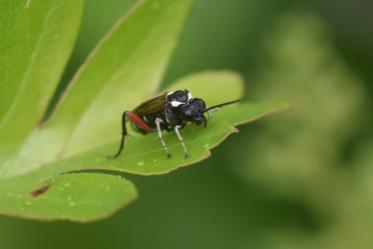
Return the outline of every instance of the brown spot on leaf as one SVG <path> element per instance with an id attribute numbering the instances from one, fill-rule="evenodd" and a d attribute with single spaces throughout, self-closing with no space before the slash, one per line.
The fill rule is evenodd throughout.
<path id="1" fill-rule="evenodd" d="M 50 186 L 51 185 L 47 185 L 45 186 L 44 186 L 31 192 L 30 195 L 33 197 L 38 197 L 43 194 L 47 192 L 49 190 Z"/>

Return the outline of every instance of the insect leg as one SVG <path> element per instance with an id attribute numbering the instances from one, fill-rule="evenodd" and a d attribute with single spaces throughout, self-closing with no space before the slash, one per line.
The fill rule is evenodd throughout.
<path id="1" fill-rule="evenodd" d="M 220 108 L 221 107 L 218 107 L 211 109 L 207 111 L 208 116 L 209 118 L 212 117 L 213 113 L 217 112 Z"/>
<path id="2" fill-rule="evenodd" d="M 208 126 L 207 125 L 207 120 L 205 116 L 203 115 L 202 116 L 204 127 Z"/>
<path id="3" fill-rule="evenodd" d="M 122 115 L 122 135 L 120 144 L 118 152 L 114 155 L 112 156 L 108 156 L 109 159 L 114 159 L 118 157 L 121 153 L 122 152 L 124 147 L 125 137 L 127 135 L 126 122 L 126 117 L 127 113 L 125 110 Z"/>
<path id="4" fill-rule="evenodd" d="M 163 138 L 162 132 L 160 124 L 161 124 L 162 121 L 163 123 L 162 119 L 158 118 L 156 118 L 155 123 L 156 123 L 156 127 L 158 134 L 158 136 L 161 142 L 166 153 L 168 158 L 172 157 L 171 156 L 171 153 L 170 155 L 169 150 L 166 143 L 165 142 Z"/>
<path id="5" fill-rule="evenodd" d="M 175 131 L 177 135 L 179 140 L 182 145 L 185 155 L 186 159 L 187 157 L 188 159 L 189 155 L 187 148 L 181 135 L 179 129 L 182 127 L 180 126 L 175 126 Z"/>
<path id="6" fill-rule="evenodd" d="M 129 120 L 145 131 L 146 133 L 151 132 L 154 130 L 140 117 L 135 113 L 133 112 L 126 112 L 126 115 Z"/>

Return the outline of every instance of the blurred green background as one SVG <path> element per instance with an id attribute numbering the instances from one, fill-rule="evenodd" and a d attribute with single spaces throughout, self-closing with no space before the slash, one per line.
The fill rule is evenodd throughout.
<path id="1" fill-rule="evenodd" d="M 373 26 L 372 5 L 369 1 L 325 0 L 308 1 L 242 0 L 196 0 L 164 80 L 165 85 L 190 73 L 206 70 L 230 69 L 241 72 L 245 79 L 247 100 L 291 100 L 294 107 L 292 111 L 276 115 L 247 126 L 214 151 L 212 158 L 193 167 L 185 168 L 164 176 L 146 177 L 128 176 L 139 188 L 141 198 L 109 219 L 89 224 L 77 224 L 66 222 L 42 223 L 0 216 L 0 248 L 154 248 L 328 248 L 373 248 L 373 140 L 371 111 L 373 91 L 371 84 L 373 77 Z M 86 6 L 77 45 L 64 75 L 61 89 L 100 38 L 135 1 L 123 0 L 88 0 Z"/>

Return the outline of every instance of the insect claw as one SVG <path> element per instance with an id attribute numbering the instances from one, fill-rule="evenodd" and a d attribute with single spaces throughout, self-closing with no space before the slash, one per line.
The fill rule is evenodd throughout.
<path id="1" fill-rule="evenodd" d="M 170 159 L 172 156 L 170 153 L 167 153 L 167 159 Z"/>
<path id="2" fill-rule="evenodd" d="M 189 158 L 189 154 L 185 154 L 185 159 Z"/>

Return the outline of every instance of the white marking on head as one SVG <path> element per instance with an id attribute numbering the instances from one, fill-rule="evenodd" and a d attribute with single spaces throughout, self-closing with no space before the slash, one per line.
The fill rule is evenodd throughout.
<path id="1" fill-rule="evenodd" d="M 168 96 L 174 93 L 174 91 L 170 92 L 168 92 L 167 95 Z"/>
<path id="2" fill-rule="evenodd" d="M 192 92 L 188 92 L 188 101 L 190 101 L 193 97 L 191 93 Z"/>
<path id="3" fill-rule="evenodd" d="M 183 104 L 185 104 L 185 102 L 175 101 L 176 100 L 172 101 L 171 102 L 171 106 L 173 107 L 177 107 Z"/>

